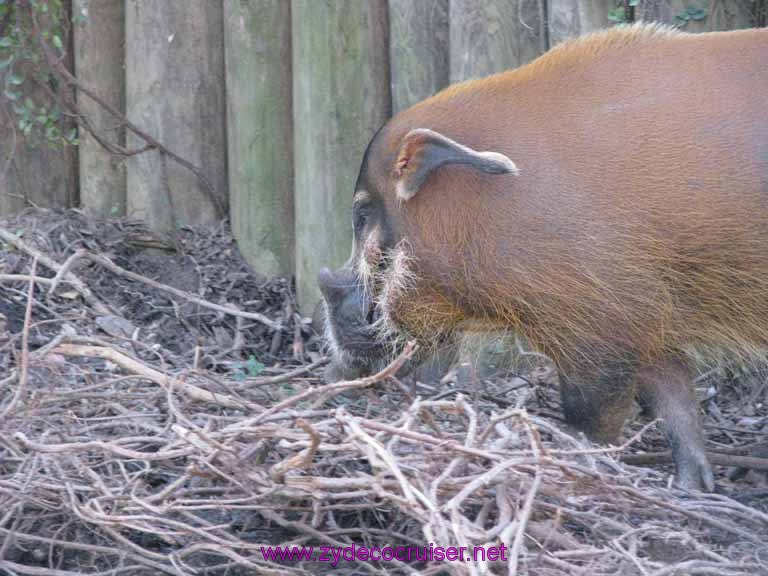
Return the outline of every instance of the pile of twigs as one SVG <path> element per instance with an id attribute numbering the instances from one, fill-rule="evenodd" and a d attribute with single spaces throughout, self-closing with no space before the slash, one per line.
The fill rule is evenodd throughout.
<path id="1" fill-rule="evenodd" d="M 0 574 L 68 576 L 127 574 L 317 574 L 333 570 L 348 574 L 632 574 L 645 575 L 700 574 L 727 575 L 768 573 L 768 513 L 722 495 L 685 494 L 669 487 L 668 474 L 620 462 L 618 456 L 650 434 L 651 423 L 620 447 L 599 449 L 565 433 L 550 419 L 535 413 L 533 388 L 520 385 L 504 404 L 485 394 L 472 401 L 460 393 L 419 398 L 395 377 L 411 347 L 379 374 L 355 381 L 321 385 L 317 373 L 324 359 L 257 374 L 224 369 L 231 354 L 208 366 L 202 359 L 211 353 L 204 342 L 181 354 L 141 342 L 141 337 L 108 333 L 96 321 L 107 316 L 137 322 L 82 278 L 107 270 L 130 282 L 163 292 L 167 288 L 79 244 L 54 257 L 5 226 L 0 232 L 6 254 L 16 254 L 13 274 L 0 267 L 0 291 L 24 304 L 20 330 L 0 332 L 0 359 L 8 364 L 0 413 Z M 374 561 L 358 559 L 323 562 L 321 547 L 352 547 L 505 547 L 505 560 L 431 561 Z M 285 306 L 277 305 L 278 315 L 233 308 L 229 302 L 212 302 L 197 293 L 165 292 L 176 301 L 175 313 L 187 304 L 259 325 L 267 355 L 276 331 L 285 334 L 290 349 L 311 348 L 310 337 L 286 324 Z M 271 560 L 264 553 L 269 546 L 314 547 L 312 560 Z"/>

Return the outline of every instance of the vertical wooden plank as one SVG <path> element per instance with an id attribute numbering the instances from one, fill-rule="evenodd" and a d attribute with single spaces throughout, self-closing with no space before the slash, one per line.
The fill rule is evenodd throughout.
<path id="1" fill-rule="evenodd" d="M 305 313 L 310 314 L 320 297 L 315 277 L 322 266 L 339 266 L 349 256 L 352 233 L 350 210 L 354 185 L 366 144 L 389 115 L 391 108 L 388 60 L 388 26 L 386 0 L 341 0 L 332 2 L 313 0 L 294 0 L 292 5 L 295 184 L 296 279 L 299 302 Z"/>
<path id="2" fill-rule="evenodd" d="M 750 0 L 641 0 L 636 8 L 636 20 L 664 22 L 679 27 L 684 31 L 693 32 L 747 28 L 753 25 L 753 18 L 754 2 Z"/>
<path id="3" fill-rule="evenodd" d="M 268 276 L 293 274 L 293 147 L 291 69 L 291 29 L 290 2 L 286 0 L 224 0 L 227 103 L 228 166 L 231 222 L 241 252 L 255 271 Z"/>
<path id="4" fill-rule="evenodd" d="M 495 0 L 450 0 L 450 58 L 451 82 L 457 82 L 472 78 L 476 78 L 517 67 L 532 60 L 547 49 L 545 0 L 513 0 L 502 2 Z"/>
<path id="5" fill-rule="evenodd" d="M 0 216 L 16 212 L 28 206 L 53 207 L 70 207 L 76 194 L 72 184 L 76 181 L 76 150 L 71 147 L 63 149 L 53 149 L 45 142 L 33 137 L 27 140 L 18 129 L 18 120 L 8 100 L 0 95 Z M 39 105 L 47 101 L 38 90 L 28 90 L 27 94 Z"/>
<path id="6" fill-rule="evenodd" d="M 128 118 L 148 132 L 173 151 L 202 170 L 223 205 L 227 200 L 223 33 L 222 0 L 186 0 L 182 3 L 163 0 L 126 0 L 126 105 Z M 176 226 L 213 223 L 217 218 L 217 213 L 202 184 L 191 172 L 154 150 L 127 160 L 127 210 L 129 215 L 145 219 L 154 229 L 169 230 Z M 144 145 L 135 137 L 129 135 L 128 144 L 133 147 Z"/>
<path id="7" fill-rule="evenodd" d="M 0 216 L 10 214 L 22 209 L 25 205 L 25 189 L 22 178 L 23 172 L 19 173 L 19 164 L 26 165 L 18 157 L 20 135 L 16 129 L 16 122 L 11 104 L 4 96 L 0 95 Z"/>
<path id="8" fill-rule="evenodd" d="M 583 35 L 604 28 L 608 27 L 612 24 L 608 19 L 609 11 L 617 6 L 615 0 L 581 0 L 577 2 L 570 0 L 548 0 L 547 7 L 547 14 L 549 30 L 549 47 L 553 46 L 565 40 Z"/>
<path id="9" fill-rule="evenodd" d="M 756 25 L 756 13 L 757 8 L 755 0 L 731 0 L 727 2 L 722 1 L 718 2 L 710 0 L 707 22 L 709 30 L 728 30 L 749 28 Z"/>
<path id="10" fill-rule="evenodd" d="M 41 133 L 25 138 L 18 126 L 19 119 L 13 110 L 13 102 L 0 91 L 0 215 L 16 212 L 28 206 L 53 207 L 73 207 L 77 199 L 77 149 L 73 146 L 51 147 Z M 13 71 L 27 79 L 19 90 L 23 95 L 20 100 L 32 102 L 36 107 L 50 110 L 53 103 L 44 89 L 33 82 L 34 68 L 26 61 L 0 71 L 0 86 L 4 86 L 4 75 Z M 59 84 L 51 88 L 64 96 L 65 100 L 72 100 L 71 88 Z M 64 21 L 69 20 L 72 13 L 70 0 L 64 0 Z M 72 70 L 71 50 L 67 45 L 67 56 L 64 60 L 65 66 Z M 64 122 L 60 126 L 64 132 L 73 126 L 71 122 Z"/>
<path id="11" fill-rule="evenodd" d="M 448 85 L 450 77 L 448 40 L 449 34 L 449 0 L 389 0 L 390 40 L 390 57 L 393 112 L 397 113 L 426 98 Z"/>
<path id="12" fill-rule="evenodd" d="M 73 0 L 73 8 L 77 17 L 73 26 L 75 69 L 79 80 L 96 91 L 104 100 L 118 110 L 125 111 L 125 71 L 124 67 L 125 31 L 124 0 Z M 80 205 L 88 213 L 102 217 L 123 215 L 125 211 L 126 193 L 125 171 L 123 161 L 114 157 L 84 130 L 80 130 L 79 167 Z M 124 131 L 118 127 L 118 120 L 86 96 L 80 96 L 78 100 L 78 106 L 102 137 L 112 143 L 124 145 Z"/>

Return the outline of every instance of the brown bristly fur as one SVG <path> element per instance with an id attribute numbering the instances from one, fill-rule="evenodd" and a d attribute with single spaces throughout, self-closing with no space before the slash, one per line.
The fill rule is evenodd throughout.
<path id="1" fill-rule="evenodd" d="M 560 363 L 630 359 L 641 363 L 694 352 L 705 357 L 729 356 L 747 364 L 763 362 L 768 343 L 768 125 L 764 97 L 768 92 L 767 75 L 758 73 L 768 60 L 768 32 L 748 31 L 712 34 L 706 39 L 658 26 L 642 25 L 612 29 L 563 44 L 521 69 L 454 86 L 392 119 L 372 154 L 371 177 L 385 191 L 386 209 L 411 244 L 410 278 L 406 290 L 391 291 L 380 303 L 391 313 L 390 326 L 427 342 L 471 323 L 519 331 Z M 403 204 L 395 199 L 391 167 L 402 136 L 417 126 L 436 130 L 475 149 L 502 151 L 522 169 L 519 178 L 482 177 L 463 167 L 447 167 L 432 176 L 414 198 Z"/>
<path id="2" fill-rule="evenodd" d="M 599 443 L 616 443 L 636 398 L 659 420 L 675 459 L 677 481 L 686 489 L 714 490 L 714 476 L 707 458 L 688 357 L 712 360 L 727 357 L 752 366 L 763 364 L 768 346 L 768 186 L 768 31 L 750 30 L 696 35 L 679 33 L 657 26 L 634 26 L 600 33 L 564 44 L 525 67 L 449 89 L 393 117 L 370 144 L 358 180 L 355 244 L 349 265 L 335 274 L 321 273 L 321 285 L 341 308 L 332 320 L 342 335 L 384 341 L 393 353 L 406 340 L 417 338 L 426 354 L 465 333 L 516 331 L 557 364 L 564 418 Z M 345 344 L 351 358 L 336 357 L 338 367 L 373 366 L 386 354 L 386 346 L 361 347 L 354 339 Z M 351 268 L 359 277 L 344 294 L 334 290 L 334 281 L 349 278 Z"/>

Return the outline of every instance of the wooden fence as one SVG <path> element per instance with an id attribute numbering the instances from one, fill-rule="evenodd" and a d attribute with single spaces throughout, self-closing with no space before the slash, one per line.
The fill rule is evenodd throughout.
<path id="1" fill-rule="evenodd" d="M 0 104 L 0 213 L 12 212 L 28 205 L 79 206 L 98 216 L 130 215 L 143 218 L 158 230 L 217 221 L 217 204 L 227 208 L 241 250 L 255 270 L 265 275 L 295 275 L 299 300 L 308 313 L 319 298 L 314 278 L 321 265 L 338 266 L 348 255 L 351 237 L 350 200 L 362 153 L 373 132 L 391 115 L 452 83 L 522 65 L 562 40 L 610 25 L 618 14 L 616 0 L 70 0 L 75 19 L 72 44 L 76 76 L 111 105 L 180 156 L 200 168 L 208 181 L 207 187 L 188 170 L 154 150 L 122 160 L 112 157 L 84 132 L 77 147 L 58 152 L 26 144 L 16 129 L 8 101 Z M 692 32 L 755 26 L 758 10 L 765 10 L 764 0 L 643 0 L 635 8 L 635 18 L 681 25 Z M 139 146 L 100 105 L 79 94 L 78 104 L 111 143 Z"/>

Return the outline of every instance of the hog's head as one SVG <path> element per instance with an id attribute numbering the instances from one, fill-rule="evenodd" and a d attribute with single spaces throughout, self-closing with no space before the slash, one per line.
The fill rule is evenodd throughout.
<path id="1" fill-rule="evenodd" d="M 326 335 L 334 358 L 326 377 L 330 380 L 355 377 L 382 367 L 409 338 L 437 338 L 439 334 L 430 334 L 416 328 L 422 317 L 441 313 L 437 298 L 426 295 L 431 289 L 428 283 L 421 282 L 419 260 L 428 256 L 415 253 L 413 240 L 420 236 L 424 221 L 409 214 L 409 206 L 434 172 L 444 165 L 463 164 L 487 174 L 518 173 L 517 168 L 509 158 L 496 152 L 478 152 L 430 129 L 410 129 L 398 138 L 385 126 L 371 142 L 365 154 L 352 201 L 353 247 L 349 260 L 337 271 L 321 270 L 318 280 L 323 296 L 326 314 Z M 428 306 L 414 309 L 414 302 L 431 302 Z"/>

